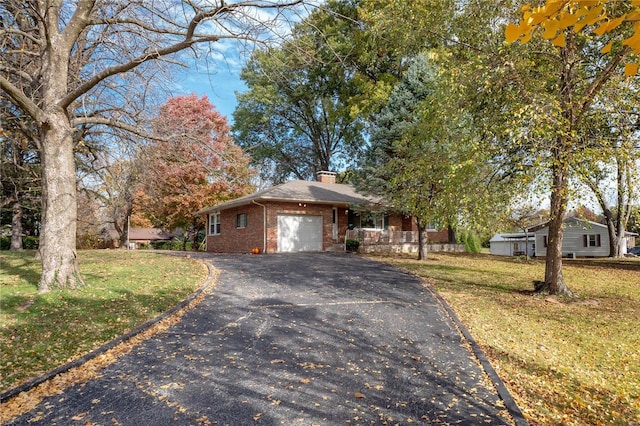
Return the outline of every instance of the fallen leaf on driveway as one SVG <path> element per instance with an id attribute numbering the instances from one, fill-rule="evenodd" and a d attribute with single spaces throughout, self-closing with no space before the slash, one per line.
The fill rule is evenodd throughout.
<path id="1" fill-rule="evenodd" d="M 82 420 L 87 413 L 88 412 L 84 412 L 79 414 L 78 414 L 72 417 L 71 420 L 75 421 L 79 421 Z"/>

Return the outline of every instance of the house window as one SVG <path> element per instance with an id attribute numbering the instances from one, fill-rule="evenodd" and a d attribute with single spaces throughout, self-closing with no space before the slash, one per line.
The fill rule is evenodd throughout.
<path id="1" fill-rule="evenodd" d="M 600 234 L 584 234 L 583 237 L 584 247 L 601 247 L 601 238 Z"/>
<path id="2" fill-rule="evenodd" d="M 361 216 L 361 221 L 360 226 L 361 228 L 380 229 L 388 229 L 388 216 L 384 214 L 380 213 L 363 213 Z"/>
<path id="3" fill-rule="evenodd" d="M 220 234 L 220 214 L 221 213 L 217 212 L 209 215 L 209 235 L 216 235 Z"/>
<path id="4" fill-rule="evenodd" d="M 236 214 L 236 228 L 246 228 L 247 224 L 247 215 L 246 213 Z"/>

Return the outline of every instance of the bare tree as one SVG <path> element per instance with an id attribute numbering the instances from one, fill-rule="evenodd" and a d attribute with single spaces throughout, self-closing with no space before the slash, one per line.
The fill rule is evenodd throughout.
<path id="1" fill-rule="evenodd" d="M 53 287 L 75 287 L 81 279 L 76 262 L 76 230 L 77 208 L 74 151 L 75 136 L 87 125 L 100 125 L 116 126 L 139 134 L 141 130 L 114 113 L 93 108 L 103 96 L 109 96 L 121 105 L 129 101 L 111 88 L 127 86 L 122 83 L 132 76 L 145 76 L 165 65 L 181 60 L 177 54 L 186 50 L 198 54 L 198 46 L 211 47 L 224 40 L 259 41 L 278 34 L 296 6 L 304 5 L 304 0 L 248 0 L 227 4 L 223 1 L 131 0 L 5 0 L 0 5 L 0 87 L 12 102 L 34 120 L 39 132 L 38 146 L 42 162 L 43 207 L 40 243 L 43 270 L 38 291 L 47 292 Z"/>
<path id="2" fill-rule="evenodd" d="M 0 99 L 0 214 L 2 218 L 2 224 L 11 223 L 11 250 L 23 250 L 22 236 L 28 234 L 33 235 L 37 230 L 37 223 L 33 220 L 29 221 L 31 225 L 25 228 L 25 219 L 35 217 L 40 207 L 39 195 L 41 191 L 39 175 L 40 161 L 35 145 L 33 122 L 25 117 L 20 115 L 20 111 L 4 99 Z"/>

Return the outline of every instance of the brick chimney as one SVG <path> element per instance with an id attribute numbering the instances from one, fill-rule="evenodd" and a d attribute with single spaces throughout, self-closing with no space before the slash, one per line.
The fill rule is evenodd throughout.
<path id="1" fill-rule="evenodd" d="M 324 171 L 320 171 L 316 173 L 316 179 L 318 182 L 335 184 L 336 182 L 336 173 L 334 172 Z"/>

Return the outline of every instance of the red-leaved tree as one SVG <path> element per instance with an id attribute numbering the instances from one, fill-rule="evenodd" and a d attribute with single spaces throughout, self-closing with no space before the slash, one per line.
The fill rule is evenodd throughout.
<path id="1" fill-rule="evenodd" d="M 220 114 L 205 96 L 190 95 L 171 98 L 161 108 L 154 125 L 154 133 L 158 139 L 143 149 L 144 172 L 134 202 L 134 209 L 148 219 L 154 226 L 171 230 L 179 228 L 192 235 L 195 249 L 197 245 L 196 237 L 199 230 L 205 228 L 204 220 L 194 214 L 205 207 L 247 194 L 253 189 L 251 183 L 253 172 L 249 166 L 249 158 L 240 147 L 234 145 L 226 118 Z"/>

